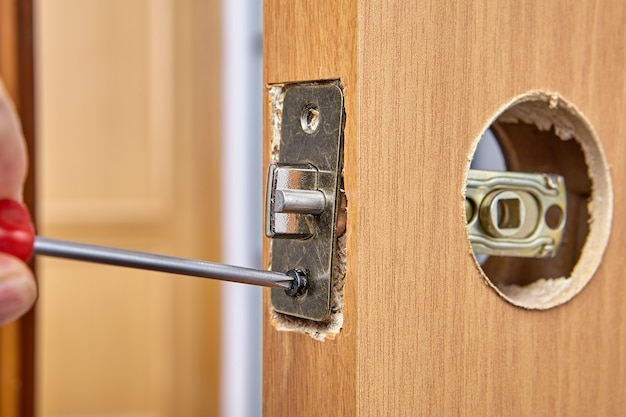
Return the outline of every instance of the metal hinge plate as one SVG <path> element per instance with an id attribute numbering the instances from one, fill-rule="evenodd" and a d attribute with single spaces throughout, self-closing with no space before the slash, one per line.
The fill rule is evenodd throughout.
<path id="1" fill-rule="evenodd" d="M 271 270 L 282 272 L 294 270 L 304 272 L 308 281 L 308 287 L 302 295 L 290 296 L 280 289 L 272 289 L 271 298 L 273 308 L 281 313 L 317 321 L 321 321 L 328 317 L 330 309 L 332 263 L 337 238 L 336 230 L 340 183 L 343 163 L 344 98 L 339 82 L 288 84 L 284 90 L 278 159 L 269 167 L 266 202 L 266 235 L 272 238 L 271 249 Z"/>

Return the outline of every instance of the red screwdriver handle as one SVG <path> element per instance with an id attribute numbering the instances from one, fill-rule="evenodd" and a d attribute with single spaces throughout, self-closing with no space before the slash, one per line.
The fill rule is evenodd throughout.
<path id="1" fill-rule="evenodd" d="M 27 206 L 17 201 L 9 199 L 0 199 L 0 252 L 6 253 L 14 256 L 26 262 L 32 257 L 34 248 L 35 234 L 35 229 L 30 216 Z"/>

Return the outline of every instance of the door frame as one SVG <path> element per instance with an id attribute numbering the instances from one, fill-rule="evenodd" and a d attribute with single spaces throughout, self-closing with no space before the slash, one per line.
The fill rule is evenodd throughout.
<path id="1" fill-rule="evenodd" d="M 24 200 L 30 209 L 32 214 L 36 214 L 35 199 L 35 118 L 33 4 L 33 0 L 1 0 L 0 5 L 0 73 L 20 115 L 23 131 L 27 146 L 29 169 L 24 189 Z M 35 413 L 35 346 L 36 306 L 22 318 L 0 329 L 0 415 L 8 417 L 32 417 Z M 30 266 L 35 270 L 35 265 L 33 261 Z"/>

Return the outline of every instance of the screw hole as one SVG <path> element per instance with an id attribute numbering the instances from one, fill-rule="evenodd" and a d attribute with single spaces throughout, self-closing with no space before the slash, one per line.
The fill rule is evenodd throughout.
<path id="1" fill-rule="evenodd" d="M 285 292 L 288 296 L 293 297 L 301 297 L 305 295 L 308 289 L 309 283 L 307 279 L 306 275 L 303 271 L 295 269 L 291 269 L 285 274 L 293 279 L 292 280 L 290 288 L 286 289 Z"/>
<path id="2" fill-rule="evenodd" d="M 319 110 L 317 106 L 313 104 L 307 104 L 302 110 L 300 119 L 302 128 L 305 133 L 311 134 L 316 132 L 319 126 L 320 119 L 320 115 Z"/>
<path id="3" fill-rule="evenodd" d="M 548 208 L 545 214 L 545 221 L 548 226 L 549 227 L 554 230 L 560 227 L 563 221 L 563 209 L 559 206 L 553 205 Z"/>

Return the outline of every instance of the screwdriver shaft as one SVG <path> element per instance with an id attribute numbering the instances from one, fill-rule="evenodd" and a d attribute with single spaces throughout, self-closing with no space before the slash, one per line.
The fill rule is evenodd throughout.
<path id="1" fill-rule="evenodd" d="M 37 236 L 35 240 L 34 249 L 35 254 L 90 262 L 191 276 L 255 285 L 288 289 L 293 278 L 282 273 L 221 264 L 198 260 L 175 257 L 103 246 L 80 243 L 41 237 Z"/>

